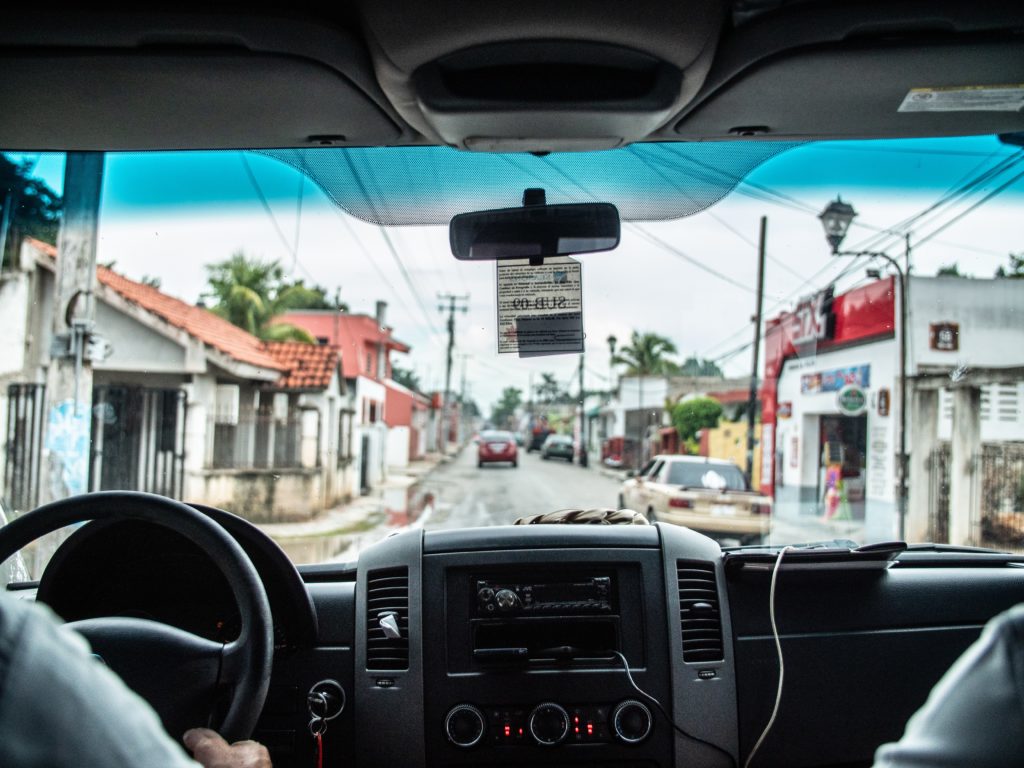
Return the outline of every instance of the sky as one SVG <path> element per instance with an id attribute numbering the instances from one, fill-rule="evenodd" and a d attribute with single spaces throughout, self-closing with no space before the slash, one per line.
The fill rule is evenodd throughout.
<path id="1" fill-rule="evenodd" d="M 158 277 L 165 292 L 194 303 L 205 290 L 205 266 L 239 251 L 264 260 L 278 260 L 289 274 L 340 292 L 353 311 L 372 313 L 377 299 L 388 302 L 386 322 L 413 350 L 392 362 L 415 370 L 426 389 L 443 388 L 446 340 L 445 319 L 438 309 L 440 293 L 469 294 L 468 312 L 457 315 L 453 387 L 459 388 L 464 366 L 468 394 L 487 411 L 506 385 L 525 389 L 545 371 L 576 391 L 577 355 L 524 359 L 496 354 L 495 271 L 493 263 L 458 263 L 450 253 L 446 226 L 388 226 L 391 251 L 381 229 L 351 216 L 329 200 L 320 187 L 280 160 L 253 153 L 224 152 L 108 154 L 103 190 L 97 259 L 132 278 Z M 773 316 L 842 274 L 837 293 L 866 280 L 865 263 L 831 256 L 816 214 L 839 194 L 859 212 L 843 248 L 871 248 L 902 256 L 904 239 L 877 234 L 926 209 L 950 189 L 1017 151 L 992 137 L 898 141 L 812 143 L 789 148 L 754 168 L 728 196 L 702 213 L 673 220 L 624 224 L 621 244 L 615 251 L 582 255 L 587 389 L 607 388 L 610 375 L 608 336 L 614 334 L 623 345 L 633 330 L 656 332 L 674 340 L 681 360 L 693 354 L 718 360 L 728 375 L 750 375 L 755 295 L 759 219 L 767 216 L 766 317 Z M 989 181 L 951 207 L 940 208 L 920 220 L 911 230 L 913 273 L 931 276 L 941 266 L 956 263 L 964 273 L 987 278 L 1007 262 L 1007 253 L 1024 251 L 1024 182 L 1018 180 L 934 237 L 930 233 L 1024 170 L 1024 163 Z M 649 175 L 635 163 L 622 171 L 621 204 L 658 206 L 707 193 L 696 177 L 665 171 Z M 494 179 L 476 156 L 448 151 L 441 159 L 453 179 L 483 179 L 476 185 L 461 182 L 456 206 L 486 208 L 528 178 Z M 32 172 L 59 192 L 62 185 L 63 155 L 8 155 L 36 162 Z M 601 155 L 571 159 L 571 163 L 608 162 Z M 721 157 L 736 163 L 722 144 Z M 525 166 L 541 163 L 526 155 Z"/>

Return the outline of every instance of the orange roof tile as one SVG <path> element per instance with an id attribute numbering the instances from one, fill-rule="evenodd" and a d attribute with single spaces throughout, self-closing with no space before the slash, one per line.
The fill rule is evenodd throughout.
<path id="1" fill-rule="evenodd" d="M 319 345 L 292 341 L 290 342 L 271 342 L 267 344 L 268 351 L 288 371 L 274 383 L 273 387 L 283 389 L 322 390 L 329 386 L 333 375 L 340 364 L 340 351 L 337 346 Z"/>
<path id="2" fill-rule="evenodd" d="M 158 289 L 129 279 L 106 267 L 97 266 L 97 281 L 114 291 L 127 300 L 158 316 L 170 324 L 185 331 L 202 342 L 241 362 L 275 371 L 287 370 L 285 366 L 272 356 L 263 341 L 208 310 L 188 303 L 164 293 Z M 33 246 L 52 258 L 56 258 L 57 248 L 44 242 L 29 238 Z"/>

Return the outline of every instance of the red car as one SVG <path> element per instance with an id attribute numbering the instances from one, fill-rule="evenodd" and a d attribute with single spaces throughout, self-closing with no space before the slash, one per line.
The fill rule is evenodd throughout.
<path id="1" fill-rule="evenodd" d="M 499 431 L 485 431 L 480 433 L 477 444 L 478 450 L 478 467 L 483 467 L 485 463 L 504 462 L 511 463 L 513 467 L 518 467 L 518 450 L 515 437 L 511 432 Z"/>

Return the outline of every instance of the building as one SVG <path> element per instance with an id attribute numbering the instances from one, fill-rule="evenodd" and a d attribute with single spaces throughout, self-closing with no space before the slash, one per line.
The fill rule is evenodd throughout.
<path id="1" fill-rule="evenodd" d="M 226 508 L 259 522 L 306 519 L 353 494 L 351 394 L 345 386 L 338 347 L 264 342 L 204 308 L 192 305 L 101 266 L 97 268 L 96 324 L 110 345 L 110 355 L 92 363 L 93 385 L 89 439 L 59 472 L 50 473 L 55 496 L 106 489 L 142 490 Z M 0 418 L 5 441 L 3 456 L 3 496 L 15 509 L 28 509 L 39 503 L 46 439 L 44 426 L 53 416 L 44 396 L 52 333 L 55 247 L 28 239 L 19 251 L 19 263 L 0 278 L 0 321 L 5 329 L 0 352 Z"/>
<path id="2" fill-rule="evenodd" d="M 794 310 L 767 321 L 765 334 L 766 354 L 763 408 L 762 492 L 774 494 L 776 514 L 797 519 L 807 516 L 858 523 L 862 540 L 890 540 L 898 536 L 897 487 L 900 419 L 898 326 L 900 314 L 893 278 L 888 277 L 835 296 L 830 288 L 804 301 Z M 985 445 L 1024 440 L 1024 325 L 1019 318 L 1024 302 L 1024 280 L 911 277 L 908 282 L 907 356 L 909 505 L 904 534 L 911 540 L 944 539 L 959 543 L 980 543 L 980 488 L 972 485 L 981 473 L 972 468 Z M 943 506 L 932 489 L 941 486 L 931 460 L 945 451 L 956 469 L 945 478 L 952 487 Z"/>
<path id="3" fill-rule="evenodd" d="M 282 315 L 276 320 L 306 329 L 321 345 L 336 346 L 341 351 L 343 373 L 347 388 L 352 393 L 354 413 L 354 450 L 359 464 L 359 487 L 364 494 L 385 479 L 390 467 L 399 468 L 407 466 L 412 456 L 412 408 L 408 390 L 392 380 L 391 353 L 409 353 L 410 347 L 393 337 L 391 329 L 385 325 L 386 302 L 377 301 L 375 315 L 355 314 L 334 310 L 297 310 Z M 398 412 L 392 417 L 388 416 L 389 402 Z"/>

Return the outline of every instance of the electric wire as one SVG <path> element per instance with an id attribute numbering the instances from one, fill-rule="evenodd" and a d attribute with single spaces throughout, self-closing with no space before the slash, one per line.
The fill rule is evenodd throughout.
<path id="1" fill-rule="evenodd" d="M 786 545 L 779 552 L 772 573 L 769 600 L 769 613 L 773 637 L 776 648 L 779 667 L 778 683 L 774 705 L 768 722 L 744 762 L 744 768 L 749 768 L 751 762 L 771 730 L 777 718 L 782 697 L 784 680 L 784 659 L 776 619 L 776 604 L 777 582 L 778 575 L 785 553 L 795 548 Z"/>
<path id="2" fill-rule="evenodd" d="M 285 250 L 293 259 L 294 264 L 311 280 L 317 280 L 312 274 L 298 259 L 296 252 L 282 230 L 264 193 L 261 186 L 250 165 L 244 151 L 239 151 L 239 155 L 250 183 L 270 220 L 275 231 Z"/>
<path id="3" fill-rule="evenodd" d="M 692 734 L 678 725 L 659 700 L 639 687 L 632 676 L 628 661 L 621 652 L 613 650 L 609 652 L 618 658 L 632 688 L 647 701 L 651 702 L 676 732 L 687 738 L 712 748 L 727 757 L 731 765 L 734 757 L 721 747 L 707 740 Z"/>

